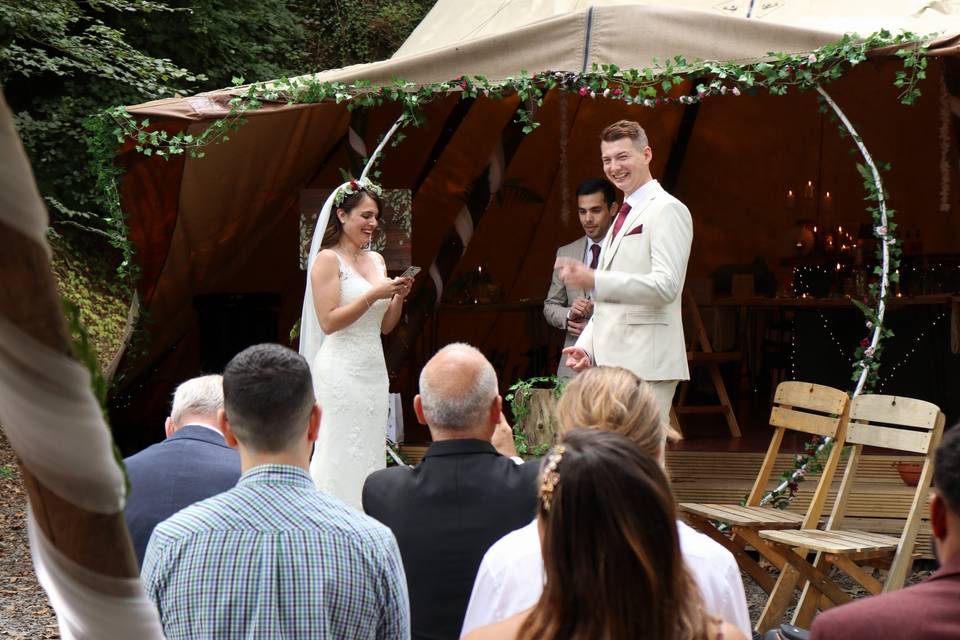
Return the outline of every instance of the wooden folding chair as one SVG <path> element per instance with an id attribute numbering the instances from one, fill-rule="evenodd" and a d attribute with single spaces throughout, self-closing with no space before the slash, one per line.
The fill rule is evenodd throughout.
<path id="1" fill-rule="evenodd" d="M 680 503 L 679 508 L 691 525 L 712 538 L 733 553 L 742 569 L 770 594 L 775 584 L 774 578 L 746 553 L 746 546 L 752 546 L 774 565 L 781 569 L 786 562 L 778 552 L 759 538 L 758 530 L 814 528 L 818 525 L 833 477 L 840 459 L 841 446 L 834 446 L 827 459 L 806 513 L 800 514 L 766 506 L 760 506 L 760 501 L 767 490 L 785 431 L 790 430 L 834 438 L 842 445 L 846 431 L 849 397 L 845 392 L 829 387 L 805 382 L 787 381 L 777 387 L 769 422 L 775 429 L 766 454 L 745 506 L 720 504 Z M 732 526 L 734 537 L 730 539 L 713 526 L 712 521 L 726 523 Z"/>
<path id="2" fill-rule="evenodd" d="M 671 422 L 676 429 L 681 432 L 678 415 L 687 414 L 719 413 L 724 415 L 732 437 L 742 437 L 736 416 L 733 410 L 719 366 L 724 363 L 735 362 L 742 363 L 742 352 L 715 352 L 704 325 L 696 300 L 690 290 L 683 290 L 683 305 L 692 324 L 692 336 L 688 345 L 687 358 L 690 368 L 707 367 L 718 400 L 718 404 L 692 405 L 685 404 L 689 388 L 689 381 L 684 381 L 680 386 L 680 393 L 676 406 L 672 409 Z"/>
<path id="3" fill-rule="evenodd" d="M 807 581 L 794 616 L 794 624 L 808 628 L 817 610 L 848 602 L 851 598 L 828 576 L 831 565 L 844 572 L 873 594 L 892 591 L 902 587 L 912 566 L 914 547 L 933 472 L 933 454 L 942 434 L 946 418 L 936 405 L 920 400 L 883 395 L 863 395 L 851 401 L 846 443 L 853 445 L 836 499 L 826 527 L 822 530 L 807 528 L 789 532 L 770 529 L 760 531 L 760 537 L 771 544 L 790 564 L 791 573 Z M 856 477 L 864 445 L 921 454 L 925 456 L 920 478 L 900 537 L 843 528 L 843 522 Z M 761 630 L 778 624 L 793 596 L 794 583 L 777 586 L 770 596 L 757 628 Z M 889 568 L 886 580 L 882 583 L 862 567 Z M 808 551 L 817 551 L 817 557 L 812 564 L 805 559 Z"/>

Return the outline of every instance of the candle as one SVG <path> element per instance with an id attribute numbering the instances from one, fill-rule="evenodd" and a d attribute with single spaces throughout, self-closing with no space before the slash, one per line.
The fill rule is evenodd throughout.
<path id="1" fill-rule="evenodd" d="M 795 202 L 795 195 L 792 189 L 788 189 L 786 199 L 786 205 L 787 209 L 793 209 Z"/>
<path id="2" fill-rule="evenodd" d="M 814 190 L 812 181 L 808 181 L 804 189 L 804 197 L 809 199 L 814 197 Z"/>
<path id="3" fill-rule="evenodd" d="M 831 195 L 829 191 L 827 191 L 824 196 L 824 209 L 826 210 L 830 210 L 832 201 Z"/>

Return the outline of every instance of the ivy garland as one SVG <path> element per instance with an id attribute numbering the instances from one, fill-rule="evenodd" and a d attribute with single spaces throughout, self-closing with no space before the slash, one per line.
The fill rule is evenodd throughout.
<path id="1" fill-rule="evenodd" d="M 867 60 L 870 51 L 887 48 L 902 60 L 902 69 L 896 72 L 894 85 L 900 89 L 899 102 L 911 106 L 920 95 L 918 83 L 926 77 L 928 40 L 911 33 L 892 34 L 884 29 L 865 38 L 847 34 L 837 42 L 803 54 L 770 53 L 766 60 L 749 64 L 711 61 L 687 62 L 681 55 L 644 69 L 621 69 L 614 64 L 595 66 L 587 73 L 548 71 L 492 82 L 482 76 L 460 76 L 448 82 L 419 85 L 399 80 L 383 87 L 361 80 L 350 84 L 320 81 L 309 76 L 245 85 L 243 78 L 234 78 L 237 94 L 228 102 L 229 112 L 197 135 L 152 128 L 149 118 L 138 121 L 121 106 L 106 111 L 98 120 L 99 144 L 122 145 L 131 140 L 136 150 L 144 155 L 204 157 L 204 146 L 229 141 L 229 133 L 246 123 L 245 114 L 260 108 L 266 102 L 300 104 L 330 101 L 347 104 L 347 109 L 370 108 L 393 102 L 402 105 L 402 124 L 420 126 L 425 122 L 421 106 L 456 91 L 463 98 L 501 99 L 515 95 L 522 102 L 515 119 L 528 134 L 539 126 L 534 115 L 550 90 L 572 92 L 584 97 L 609 99 L 650 108 L 671 103 L 690 105 L 715 96 L 735 96 L 765 90 L 772 95 L 786 95 L 790 89 L 819 92 L 822 112 L 832 108 L 840 122 L 841 134 L 849 134 L 866 161 L 859 165 L 878 241 L 878 282 L 871 284 L 868 299 L 854 302 L 864 315 L 869 335 L 855 351 L 853 396 L 872 389 L 878 380 L 882 342 L 893 334 L 883 324 L 888 284 L 897 280 L 900 252 L 894 233 L 893 211 L 887 208 L 879 169 L 889 169 L 889 165 L 875 165 L 855 130 L 822 87 L 839 78 L 850 68 Z M 781 478 L 781 485 L 762 500 L 783 508 L 791 502 L 805 474 L 818 472 L 833 443 L 828 439 L 814 439 Z M 117 171 L 107 171 L 104 188 L 112 191 L 115 203 Z M 126 233 L 118 203 L 109 218 Z M 106 158 L 98 146 L 96 156 L 103 167 Z M 399 132 L 392 144 L 396 145 L 404 138 Z M 125 259 L 133 254 L 127 241 Z M 686 86 L 693 90 L 677 95 Z"/>

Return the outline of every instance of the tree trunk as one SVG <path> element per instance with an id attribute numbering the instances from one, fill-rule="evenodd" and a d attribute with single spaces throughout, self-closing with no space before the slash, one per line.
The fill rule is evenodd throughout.
<path id="1" fill-rule="evenodd" d="M 553 389 L 532 389 L 526 399 L 526 404 L 529 410 L 526 416 L 519 422 L 522 433 L 526 436 L 529 449 L 531 453 L 535 452 L 539 453 L 544 449 L 553 446 L 558 438 L 558 426 L 556 418 L 556 409 L 557 399 Z"/>

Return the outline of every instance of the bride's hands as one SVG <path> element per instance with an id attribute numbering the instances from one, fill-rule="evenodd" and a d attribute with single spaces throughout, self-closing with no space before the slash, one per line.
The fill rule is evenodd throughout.
<path id="1" fill-rule="evenodd" d="M 393 278 L 391 279 L 384 279 L 380 284 L 373 287 L 367 294 L 368 299 L 372 300 L 392 298 L 395 294 L 403 298 L 409 293 L 412 282 L 411 278 Z"/>

